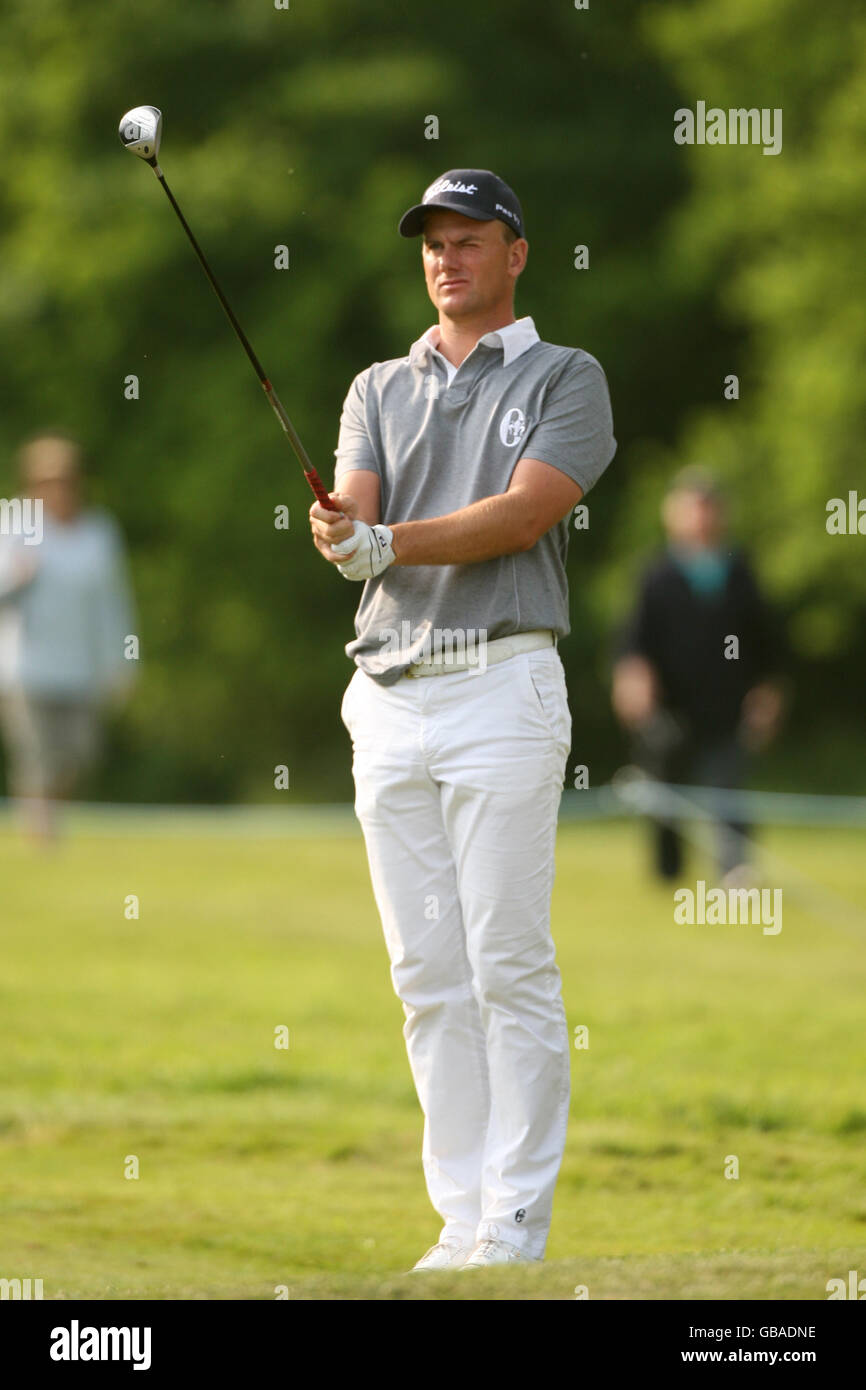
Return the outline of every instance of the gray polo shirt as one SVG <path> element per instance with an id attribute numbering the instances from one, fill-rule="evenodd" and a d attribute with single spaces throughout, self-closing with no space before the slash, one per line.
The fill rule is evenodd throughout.
<path id="1" fill-rule="evenodd" d="M 375 471 L 381 482 L 381 520 L 388 524 L 439 517 L 506 490 L 521 457 L 538 459 L 569 475 L 587 493 L 613 458 L 616 449 L 607 383 L 599 363 L 588 352 L 542 342 L 528 317 L 482 337 L 457 370 L 437 350 L 438 326 L 411 345 L 409 356 L 371 365 L 353 380 L 344 404 L 336 453 L 335 490 L 343 473 L 355 470 Z M 392 567 L 365 584 L 355 619 L 356 638 L 345 651 L 370 676 L 386 686 L 399 680 L 413 661 L 427 659 L 439 632 L 485 633 L 487 641 L 532 629 L 551 629 L 560 637 L 569 633 L 566 563 L 570 517 L 566 517 L 542 536 L 530 550 L 471 564 Z"/>

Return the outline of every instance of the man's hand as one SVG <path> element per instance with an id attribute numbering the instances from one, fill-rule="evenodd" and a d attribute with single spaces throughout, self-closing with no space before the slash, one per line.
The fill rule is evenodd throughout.
<path id="1" fill-rule="evenodd" d="M 655 673 L 650 663 L 636 653 L 619 659 L 613 671 L 612 702 L 614 711 L 622 723 L 630 730 L 635 730 L 648 723 L 657 708 L 658 691 Z"/>
<path id="2" fill-rule="evenodd" d="M 353 522 L 358 515 L 358 505 L 355 499 L 347 494 L 329 493 L 330 500 L 340 509 L 336 512 L 324 509 L 317 500 L 310 506 L 309 513 L 314 543 L 316 547 L 329 562 L 338 565 L 345 563 L 345 556 L 334 551 L 332 546 L 354 536 Z"/>
<path id="3" fill-rule="evenodd" d="M 335 512 L 325 509 L 316 501 L 310 506 L 309 513 L 314 543 L 324 557 L 339 568 L 341 574 L 347 579 L 363 581 L 379 574 L 393 562 L 395 557 L 392 545 L 393 534 L 389 527 L 380 524 L 372 525 L 358 519 L 359 505 L 355 498 L 347 494 L 329 493 L 330 498 L 340 510 Z"/>
<path id="4" fill-rule="evenodd" d="M 367 580 L 380 574 L 394 562 L 393 533 L 390 528 L 383 524 L 370 525 L 357 519 L 353 524 L 354 530 L 353 536 L 331 546 L 334 551 L 345 558 L 338 566 L 340 573 L 349 580 Z"/>
<path id="5" fill-rule="evenodd" d="M 762 682 L 749 690 L 743 698 L 741 713 L 741 738 L 749 751 L 759 752 L 769 744 L 778 730 L 783 708 L 783 699 L 781 689 L 771 682 Z"/>

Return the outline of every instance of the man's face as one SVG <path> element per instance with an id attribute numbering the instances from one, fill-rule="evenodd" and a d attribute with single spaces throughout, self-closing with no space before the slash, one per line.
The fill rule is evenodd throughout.
<path id="1" fill-rule="evenodd" d="M 504 224 L 497 220 L 482 222 L 452 211 L 436 210 L 425 217 L 422 255 L 428 293 L 437 310 L 451 319 L 474 318 L 511 305 L 516 280 L 525 263 L 528 244 L 522 237 L 511 243 L 506 242 Z"/>
<path id="2" fill-rule="evenodd" d="M 81 496 L 79 479 L 73 475 L 68 478 L 59 478 L 41 481 L 33 490 L 33 497 L 41 498 L 48 514 L 61 522 L 69 521 L 76 517 L 81 507 Z"/>
<path id="3" fill-rule="evenodd" d="M 668 536 L 673 543 L 696 549 L 711 548 L 718 544 L 725 530 L 725 520 L 722 506 L 716 498 L 687 490 L 680 490 L 669 494 L 664 503 L 663 516 Z"/>
<path id="4" fill-rule="evenodd" d="M 34 442 L 29 446 L 24 467 L 24 484 L 27 495 L 42 500 L 47 514 L 62 522 L 69 521 L 77 515 L 81 505 L 81 489 L 78 454 L 71 442 L 61 438 L 45 437 Z"/>

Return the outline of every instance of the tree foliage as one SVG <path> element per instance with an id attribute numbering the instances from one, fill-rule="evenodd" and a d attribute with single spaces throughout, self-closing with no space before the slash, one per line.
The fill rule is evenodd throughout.
<path id="1" fill-rule="evenodd" d="M 145 15 L 113 1 L 5 0 L 0 133 L 6 169 L 0 193 L 0 321 L 5 349 L 0 420 L 0 466 L 24 434 L 48 424 L 72 429 L 89 448 L 94 494 L 118 515 L 130 542 L 142 630 L 142 676 L 100 791 L 143 799 L 272 799 L 274 765 L 289 765 L 293 797 L 325 800 L 349 795 L 348 743 L 338 717 L 357 592 L 323 564 L 309 543 L 306 486 L 155 179 L 117 143 L 118 116 L 139 101 L 159 105 L 166 115 L 161 165 L 320 471 L 330 479 L 341 402 L 352 376 L 371 361 L 402 355 L 431 320 L 415 244 L 396 236 L 398 216 L 443 168 L 494 167 L 520 192 L 532 250 L 517 302 L 548 340 L 582 346 L 602 360 L 610 382 L 620 452 L 590 500 L 590 530 L 574 533 L 570 563 L 573 633 L 564 646 L 580 760 L 608 770 L 620 751 L 607 708 L 606 667 L 611 628 L 627 608 L 636 560 L 656 543 L 658 492 L 671 465 L 699 456 L 718 465 L 742 499 L 741 522 L 777 595 L 792 610 L 798 660 L 827 663 L 846 652 L 862 608 L 864 575 L 855 538 L 826 537 L 823 500 L 856 484 L 864 398 L 863 270 L 857 246 L 866 180 L 857 142 L 863 127 L 863 33 L 836 0 L 824 8 L 819 34 L 804 0 L 597 7 L 504 0 L 492 10 L 444 1 L 436 9 L 296 0 L 284 11 L 264 3 L 151 0 Z M 774 160 L 753 149 L 682 150 L 672 140 L 674 109 L 701 95 L 720 105 L 785 105 L 785 152 Z M 740 402 L 723 403 L 720 383 L 729 370 L 741 373 Z M 590 270 L 573 268 L 575 245 L 590 246 Z M 289 531 L 274 528 L 274 508 L 290 507 Z M 140 399 L 124 399 L 127 375 L 139 376 Z M 290 269 L 274 268 L 276 246 L 289 247 Z M 425 119 L 438 116 L 439 139 L 425 140 Z"/>

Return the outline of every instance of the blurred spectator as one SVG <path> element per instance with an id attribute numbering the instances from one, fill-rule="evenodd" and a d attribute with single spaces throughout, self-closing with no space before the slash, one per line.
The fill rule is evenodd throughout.
<path id="1" fill-rule="evenodd" d="M 58 434 L 41 434 L 23 445 L 18 456 L 22 497 L 41 503 L 42 540 L 34 545 L 21 534 L 0 534 L 0 730 L 4 739 L 9 790 L 20 803 L 28 831 L 44 842 L 56 834 L 55 803 L 69 796 L 95 762 L 99 748 L 101 717 L 109 703 L 119 703 L 128 691 L 136 663 L 125 658 L 125 639 L 136 631 L 122 535 L 113 519 L 105 512 L 82 506 L 81 452 L 75 441 Z"/>
<path id="2" fill-rule="evenodd" d="M 664 501 L 662 516 L 668 540 L 667 550 L 650 567 L 641 581 L 636 608 L 620 643 L 613 678 L 612 700 L 615 713 L 633 736 L 635 761 L 646 773 L 664 783 L 723 788 L 742 787 L 749 754 L 763 747 L 775 734 L 783 701 L 777 682 L 781 642 L 745 554 L 727 543 L 725 505 L 712 474 L 694 467 L 677 475 Z M 747 826 L 720 818 L 718 826 L 718 869 L 728 883 L 748 880 L 743 841 Z M 682 844 L 675 822 L 660 819 L 653 824 L 656 872 L 665 879 L 678 877 L 682 862 Z M 739 655 L 730 656 L 732 636 L 738 639 Z"/>

